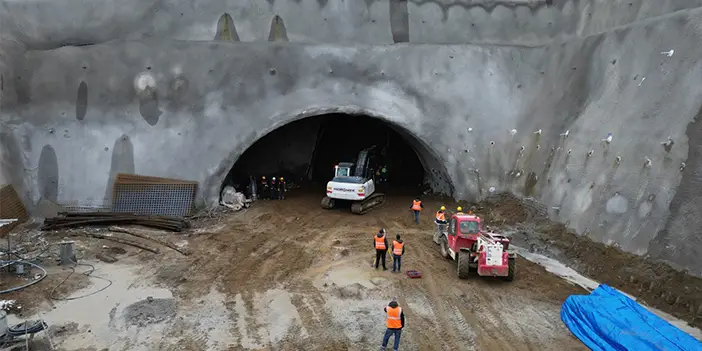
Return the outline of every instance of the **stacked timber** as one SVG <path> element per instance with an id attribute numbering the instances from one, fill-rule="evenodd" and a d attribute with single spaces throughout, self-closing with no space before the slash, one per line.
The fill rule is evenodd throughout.
<path id="1" fill-rule="evenodd" d="M 0 185 L 0 219 L 16 219 L 17 221 L 7 225 L 0 227 L 0 237 L 4 237 L 18 225 L 26 221 L 30 217 L 25 207 L 14 188 L 12 185 Z"/>
<path id="2" fill-rule="evenodd" d="M 45 219 L 42 230 L 51 230 L 99 225 L 101 226 L 110 225 L 139 225 L 152 228 L 165 230 L 179 232 L 188 227 L 187 221 L 183 217 L 167 216 L 151 216 L 134 214 L 119 212 L 60 212 L 59 216 Z"/>

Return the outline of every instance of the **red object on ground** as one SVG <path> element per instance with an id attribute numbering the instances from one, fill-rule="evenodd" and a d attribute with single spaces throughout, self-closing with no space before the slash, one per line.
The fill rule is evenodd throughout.
<path id="1" fill-rule="evenodd" d="M 409 276 L 408 277 L 412 279 L 421 278 L 422 276 L 421 272 L 414 270 L 409 270 L 405 273 Z"/>

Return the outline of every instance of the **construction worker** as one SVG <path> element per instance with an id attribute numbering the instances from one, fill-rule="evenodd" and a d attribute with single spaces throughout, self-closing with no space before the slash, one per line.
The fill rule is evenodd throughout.
<path id="1" fill-rule="evenodd" d="M 286 182 L 284 178 L 282 177 L 280 177 L 278 184 L 278 196 L 279 200 L 283 200 L 285 199 L 286 187 Z"/>
<path id="2" fill-rule="evenodd" d="M 405 322 L 405 317 L 401 307 L 400 308 L 396 298 L 393 298 L 391 302 L 384 309 L 387 315 L 386 327 L 387 327 L 386 331 L 384 335 L 380 350 L 386 350 L 390 337 L 394 335 L 394 339 L 393 350 L 395 351 L 399 350 L 399 346 L 402 329 L 404 328 Z"/>
<path id="3" fill-rule="evenodd" d="M 262 199 L 265 199 L 269 198 L 270 191 L 269 188 L 269 183 L 265 176 L 262 176 L 261 178 L 259 192 L 260 190 L 260 196 L 258 196 Z"/>
<path id="4" fill-rule="evenodd" d="M 445 206 L 441 206 L 439 210 L 436 213 L 435 220 L 437 224 L 443 225 L 447 224 L 446 218 L 445 215 L 445 210 L 446 210 Z"/>
<path id="5" fill-rule="evenodd" d="M 252 202 L 257 200 L 258 193 L 257 188 L 257 184 L 254 176 L 250 176 L 250 182 L 249 184 L 251 195 Z"/>
<path id="6" fill-rule="evenodd" d="M 277 184 L 276 177 L 272 177 L 270 184 L 270 195 L 269 195 L 271 200 L 274 200 L 278 198 L 277 195 L 278 186 Z"/>
<path id="7" fill-rule="evenodd" d="M 387 166 L 385 165 L 381 167 L 380 174 L 381 172 L 380 177 L 382 183 L 387 183 L 387 179 L 388 175 Z"/>
<path id="8" fill-rule="evenodd" d="M 446 210 L 445 206 L 441 206 L 439 210 L 436 212 L 435 219 L 436 227 L 436 231 L 433 238 L 434 243 L 439 244 L 439 240 L 442 234 L 445 230 L 447 225 L 446 215 L 445 210 Z"/>
<path id="9" fill-rule="evenodd" d="M 457 213 L 455 214 L 463 214 L 462 209 L 462 207 L 460 206 L 457 207 Z"/>
<path id="10" fill-rule="evenodd" d="M 382 266 L 384 271 L 387 271 L 386 264 L 386 254 L 388 249 L 388 245 L 385 229 L 381 228 L 378 233 L 374 237 L 374 247 L 376 251 L 375 269 L 378 269 L 380 261 L 382 260 Z"/>
<path id="11" fill-rule="evenodd" d="M 416 224 L 419 224 L 419 214 L 424 207 L 419 197 L 416 197 L 413 201 L 413 205 L 409 208 L 413 211 L 414 217 Z"/>
<path id="12" fill-rule="evenodd" d="M 393 267 L 392 272 L 401 272 L 401 259 L 405 252 L 404 243 L 402 239 L 400 234 L 396 234 L 396 240 L 393 241 L 391 249 L 392 254 L 393 258 Z"/>

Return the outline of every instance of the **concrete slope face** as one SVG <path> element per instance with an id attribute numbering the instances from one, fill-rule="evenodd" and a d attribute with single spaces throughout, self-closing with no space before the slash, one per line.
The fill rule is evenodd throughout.
<path id="1" fill-rule="evenodd" d="M 702 107 L 700 29 L 702 1 L 413 1 L 272 0 L 248 1 L 134 1 L 117 6 L 111 1 L 66 0 L 62 2 L 0 1 L 2 39 L 0 48 L 1 100 L 0 182 L 16 185 L 30 207 L 45 199 L 56 203 L 101 199 L 109 194 L 110 182 L 119 171 L 200 181 L 200 200 L 213 204 L 228 171 L 242 153 L 265 134 L 300 118 L 333 112 L 362 113 L 385 120 L 411 140 L 427 173 L 427 181 L 434 190 L 461 199 L 477 199 L 502 190 L 537 199 L 547 207 L 551 216 L 585 235 L 634 253 L 661 258 L 702 276 L 702 223 L 701 130 L 695 119 Z"/>

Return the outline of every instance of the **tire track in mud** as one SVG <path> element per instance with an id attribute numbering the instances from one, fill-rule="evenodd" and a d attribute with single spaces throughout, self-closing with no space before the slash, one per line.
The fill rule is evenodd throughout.
<path id="1" fill-rule="evenodd" d="M 326 300 L 323 294 L 311 285 L 304 283 L 295 288 L 295 296 L 293 299 L 293 303 L 296 307 L 300 316 L 302 325 L 306 328 L 308 334 L 316 336 L 316 341 L 304 350 L 347 350 L 350 345 L 350 342 L 343 333 L 338 333 L 338 331 L 343 330 L 344 326 L 336 322 L 333 316 L 326 307 Z M 320 343 L 320 339 L 325 341 Z"/>
<path id="2" fill-rule="evenodd" d="M 461 316 L 474 333 L 474 348 L 484 350 L 519 350 L 536 348 L 538 350 L 543 350 L 543 345 L 530 344 L 526 335 L 531 335 L 522 330 L 518 331 L 512 330 L 508 324 L 502 321 L 503 315 L 493 305 L 498 304 L 502 309 L 507 307 L 499 301 L 500 296 L 492 296 L 491 293 L 504 294 L 504 289 L 511 290 L 506 286 L 495 287 L 488 285 L 490 283 L 479 280 L 491 278 L 482 278 L 476 275 L 470 280 L 461 280 L 457 278 L 452 262 L 440 257 L 435 244 L 424 238 L 419 246 L 422 254 L 421 259 L 428 271 L 434 271 L 454 281 L 444 285 L 451 287 L 450 292 L 452 296 L 446 297 L 444 301 L 455 308 L 454 312 Z M 514 343 L 518 343 L 521 347 L 516 347 Z M 427 254 L 436 251 L 435 255 Z"/>
<path id="3" fill-rule="evenodd" d="M 450 318 L 452 311 L 445 305 L 446 297 L 437 290 L 437 283 L 433 276 L 433 272 L 428 271 L 422 276 L 427 284 L 423 284 L 427 289 L 429 293 L 427 297 L 434 308 L 436 322 L 440 325 L 435 329 L 438 337 L 435 341 L 440 343 L 443 349 L 447 350 L 452 349 L 456 349 L 460 345 L 462 346 L 464 341 L 467 341 L 468 345 L 462 349 L 471 351 L 476 350 L 475 346 L 475 341 L 470 338 L 466 340 L 455 333 L 455 326 Z M 430 259 L 422 248 L 417 249 L 419 261 L 425 263 L 429 269 L 429 264 L 427 264 Z M 466 326 L 470 329 L 470 326 Z"/>

